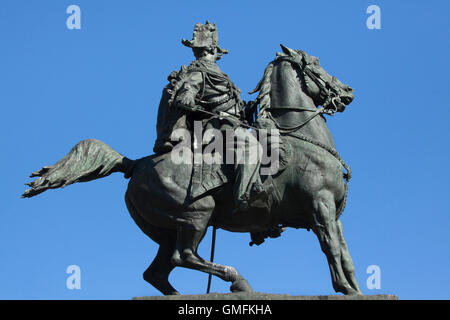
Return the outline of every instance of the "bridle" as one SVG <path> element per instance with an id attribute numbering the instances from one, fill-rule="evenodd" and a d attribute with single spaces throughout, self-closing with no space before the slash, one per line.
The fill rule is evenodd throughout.
<path id="1" fill-rule="evenodd" d="M 276 107 L 268 107 L 258 113 L 259 116 L 264 111 L 266 111 L 267 117 L 272 120 L 279 131 L 283 134 L 288 134 L 296 131 L 308 123 L 319 115 L 326 114 L 332 117 L 338 110 L 337 103 L 340 103 L 340 99 L 336 91 L 338 90 L 332 90 L 331 86 L 325 81 L 321 75 L 313 72 L 309 66 L 311 64 L 302 52 L 302 61 L 289 56 L 280 56 L 276 61 L 288 61 L 296 69 L 300 71 L 304 78 L 307 76 L 310 79 L 317 85 L 320 91 L 320 96 L 325 97 L 325 101 L 320 108 L 313 110 L 305 108 L 285 107 L 286 106 Z M 309 112 L 313 112 L 313 114 L 306 118 L 301 124 L 291 127 L 284 127 L 279 124 L 273 116 L 271 112 L 276 110 L 285 110 L 301 112 L 304 111 Z"/>

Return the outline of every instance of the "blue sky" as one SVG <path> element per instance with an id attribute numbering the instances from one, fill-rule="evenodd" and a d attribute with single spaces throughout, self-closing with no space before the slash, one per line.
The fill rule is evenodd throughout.
<path id="1" fill-rule="evenodd" d="M 252 98 L 246 92 L 254 88 L 282 43 L 294 49 L 301 49 L 320 58 L 323 68 L 355 89 L 355 100 L 346 110 L 328 121 L 340 154 L 351 167 L 354 175 L 350 184 L 348 205 L 341 218 L 362 291 L 366 294 L 395 293 L 402 299 L 450 299 L 450 237 L 448 109 L 450 5 L 448 1 L 328 1 L 86 1 L 21 1 L 3 0 L 0 10 L 0 104 L 2 112 L 0 130 L 2 181 L 0 185 L 0 299 L 128 299 L 134 296 L 160 294 L 140 276 L 156 254 L 157 246 L 140 231 L 129 216 L 123 200 L 127 182 L 118 174 L 99 180 L 45 193 L 33 199 L 19 199 L 30 173 L 44 165 L 52 165 L 80 140 L 91 138 L 102 140 L 124 155 L 134 159 L 151 154 L 155 135 L 156 112 L 161 92 L 169 73 L 192 60 L 191 51 L 180 44 L 181 37 L 190 39 L 194 24 L 208 19 L 217 23 L 221 46 L 231 51 L 218 64 L 241 89 L 245 100 Z M 293 229 L 259 247 L 248 247 L 249 235 L 218 231 L 215 262 L 236 266 L 257 291 L 298 295 L 333 294 L 327 262 L 313 233 Z M 173 285 L 182 293 L 202 293 L 206 290 L 207 274 L 179 268 L 170 275 Z M 381 30 L 368 30 L 366 8 L 372 3 L 381 7 Z M 81 7 L 81 30 L 68 30 L 66 8 L 73 3 Z M 81 267 L 81 290 L 68 290 L 66 268 L 74 264 Z M 366 268 L 377 264 L 381 270 L 381 290 L 368 290 Z M 228 292 L 229 284 L 214 278 L 211 291 Z M 200 246 L 200 254 L 209 257 L 210 233 Z"/>

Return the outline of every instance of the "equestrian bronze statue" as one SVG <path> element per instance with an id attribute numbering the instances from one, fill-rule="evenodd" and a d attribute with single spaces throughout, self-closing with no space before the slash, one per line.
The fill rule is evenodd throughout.
<path id="1" fill-rule="evenodd" d="M 76 182 L 84 182 L 105 177 L 114 172 L 122 172 L 129 181 L 125 202 L 132 217 L 141 230 L 159 245 L 157 255 L 144 274 L 144 279 L 166 295 L 180 294 L 168 281 L 169 275 L 176 266 L 198 270 L 230 282 L 232 292 L 252 291 L 248 282 L 232 267 L 214 263 L 199 256 L 197 249 L 209 226 L 233 232 L 250 232 L 253 244 L 259 245 L 268 237 L 279 237 L 286 227 L 313 230 L 327 258 L 335 291 L 348 295 L 361 293 L 356 280 L 354 267 L 344 236 L 340 216 L 345 207 L 351 171 L 336 151 L 332 136 L 324 118 L 343 111 L 353 99 L 353 89 L 331 76 L 321 67 L 318 59 L 300 50 L 293 50 L 285 46 L 267 66 L 262 79 L 251 93 L 259 93 L 254 101 L 246 103 L 240 98 L 240 91 L 216 63 L 228 51 L 219 47 L 216 25 L 208 22 L 195 26 L 192 40 L 182 40 L 183 44 L 192 49 L 195 59 L 191 64 L 171 73 L 168 78 L 169 82 L 163 90 L 158 112 L 155 154 L 136 160 L 129 159 L 98 140 L 90 139 L 79 142 L 67 155 L 52 166 L 46 166 L 30 175 L 39 178 L 28 184 L 32 188 L 24 192 L 23 197 L 32 197 L 49 189 L 63 187 Z M 258 156 L 255 161 L 241 161 L 268 151 L 277 155 L 273 164 Z M 205 161 L 213 156 L 219 161 Z"/>

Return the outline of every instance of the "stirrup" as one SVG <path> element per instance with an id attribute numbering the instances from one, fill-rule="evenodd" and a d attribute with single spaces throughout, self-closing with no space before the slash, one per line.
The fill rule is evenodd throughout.
<path id="1" fill-rule="evenodd" d="M 250 197 L 248 201 L 250 207 L 262 208 L 269 207 L 268 201 L 269 195 L 266 190 L 263 189 Z"/>
<path id="2" fill-rule="evenodd" d="M 235 214 L 236 214 L 248 211 L 250 208 L 250 207 L 247 202 L 243 201 L 244 202 L 240 202 L 232 211 L 233 216 Z"/>
<path id="3" fill-rule="evenodd" d="M 238 204 L 232 212 L 234 214 L 240 212 L 245 212 L 254 208 L 257 209 L 268 209 L 270 208 L 269 199 L 269 194 L 264 190 L 261 191 L 257 193 L 256 193 L 251 197 L 245 200 L 240 200 Z"/>

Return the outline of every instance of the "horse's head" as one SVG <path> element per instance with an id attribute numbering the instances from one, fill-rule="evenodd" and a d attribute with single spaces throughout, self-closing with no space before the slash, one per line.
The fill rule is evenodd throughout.
<path id="1" fill-rule="evenodd" d="M 343 112 L 346 106 L 354 100 L 353 90 L 351 87 L 342 83 L 335 77 L 330 75 L 320 66 L 319 59 L 316 57 L 308 55 L 306 52 L 299 50 L 294 50 L 282 45 L 281 46 L 284 53 L 288 58 L 300 71 L 304 78 L 306 92 L 314 101 L 317 105 L 321 105 L 325 108 L 334 111 Z"/>

